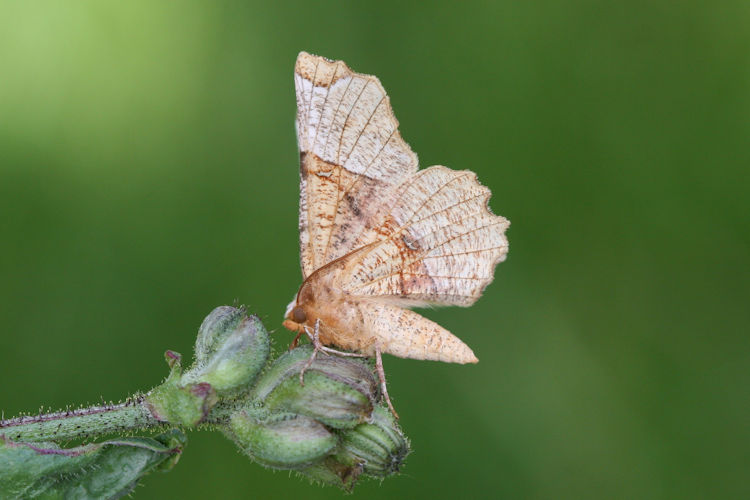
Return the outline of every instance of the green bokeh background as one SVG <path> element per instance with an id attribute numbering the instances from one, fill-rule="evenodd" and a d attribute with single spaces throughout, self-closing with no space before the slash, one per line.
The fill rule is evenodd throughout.
<path id="1" fill-rule="evenodd" d="M 414 449 L 401 477 L 359 484 L 355 498 L 738 498 L 750 496 L 750 390 L 750 5 L 745 1 L 549 1 L 517 2 L 257 2 L 2 2 L 0 12 L 0 404 L 6 414 L 119 398 L 154 385 L 167 373 L 162 354 L 168 347 L 189 354 L 200 321 L 215 305 L 245 303 L 262 317 L 282 349 L 292 337 L 279 322 L 300 281 L 297 244 L 298 158 L 294 133 L 293 63 L 300 49 L 347 61 L 357 71 L 378 75 L 389 92 L 404 135 L 423 163 L 472 169 L 493 192 L 492 209 L 512 220 L 509 255 L 482 299 L 471 309 L 449 308 L 425 312 L 467 342 L 482 360 L 474 367 L 385 358 L 390 390 Z M 149 476 L 135 498 L 337 498 L 342 494 L 254 465 L 217 433 L 195 432 L 178 466 L 170 474 Z"/>

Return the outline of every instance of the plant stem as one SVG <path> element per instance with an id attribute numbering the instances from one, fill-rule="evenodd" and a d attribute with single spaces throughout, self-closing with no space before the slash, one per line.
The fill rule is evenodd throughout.
<path id="1" fill-rule="evenodd" d="M 74 439 L 86 439 L 112 433 L 125 433 L 147 428 L 155 428 L 169 425 L 156 419 L 145 405 L 143 395 L 126 400 L 122 403 L 90 407 L 32 416 L 24 416 L 0 421 L 0 435 L 17 442 L 28 442 L 51 441 L 59 442 Z"/>

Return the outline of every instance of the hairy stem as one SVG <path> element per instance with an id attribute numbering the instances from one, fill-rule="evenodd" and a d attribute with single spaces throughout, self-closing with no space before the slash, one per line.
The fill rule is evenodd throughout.
<path id="1" fill-rule="evenodd" d="M 25 442 L 52 441 L 58 442 L 74 439 L 86 439 L 113 433 L 125 433 L 148 428 L 155 428 L 168 425 L 157 420 L 145 405 L 143 395 L 126 400 L 122 403 L 90 407 L 45 414 L 18 417 L 0 421 L 0 434 L 11 440 Z"/>

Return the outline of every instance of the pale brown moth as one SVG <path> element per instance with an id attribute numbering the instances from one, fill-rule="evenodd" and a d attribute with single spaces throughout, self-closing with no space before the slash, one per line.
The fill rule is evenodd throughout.
<path id="1" fill-rule="evenodd" d="M 407 308 L 434 305 L 472 306 L 492 279 L 495 265 L 505 259 L 509 245 L 505 233 L 510 221 L 491 212 L 487 205 L 491 191 L 477 182 L 475 173 L 434 166 L 419 171 L 417 156 L 402 138 L 386 92 L 377 77 L 353 72 L 344 62 L 331 60 L 301 52 L 295 66 L 297 109 L 296 125 L 300 159 L 300 207 L 299 218 L 300 248 L 303 282 L 294 300 L 288 305 L 283 326 L 300 334 L 307 333 L 314 345 L 314 354 L 320 351 L 375 357 L 384 397 L 395 416 L 385 385 L 381 352 L 401 357 L 457 363 L 474 363 L 478 361 L 471 349 L 452 333 Z M 334 346 L 354 353 L 341 353 L 326 346 Z"/>

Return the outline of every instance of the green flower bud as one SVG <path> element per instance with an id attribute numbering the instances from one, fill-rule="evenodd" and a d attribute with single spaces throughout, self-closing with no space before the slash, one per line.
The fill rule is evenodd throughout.
<path id="1" fill-rule="evenodd" d="M 351 428 L 369 419 L 378 395 L 378 384 L 367 365 L 363 362 L 320 353 L 307 369 L 304 376 L 304 386 L 300 382 L 299 373 L 307 364 L 312 353 L 311 346 L 303 346 L 282 355 L 260 379 L 252 393 L 254 399 L 263 403 L 264 407 L 269 410 L 281 410 L 309 416 L 333 428 Z"/>
<path id="2" fill-rule="evenodd" d="M 265 414 L 260 416 L 247 411 L 239 411 L 230 418 L 229 433 L 241 449 L 251 457 L 263 465 L 279 469 L 293 469 L 309 465 L 323 459 L 333 450 L 337 443 L 337 437 L 326 429 L 322 424 L 308 417 L 286 413 Z"/>
<path id="3" fill-rule="evenodd" d="M 246 311 L 242 308 L 237 308 L 229 306 L 221 306 L 214 309 L 203 321 L 200 327 L 195 346 L 195 355 L 196 363 L 201 364 L 205 363 L 211 354 L 217 350 L 224 338 L 232 332 L 246 316 Z"/>
<path id="4" fill-rule="evenodd" d="M 244 309 L 224 306 L 217 308 L 206 318 L 201 326 L 196 344 L 196 361 L 193 367 L 182 376 L 182 385 L 201 382 L 210 384 L 220 396 L 231 396 L 246 391 L 266 364 L 270 350 L 270 341 L 267 332 L 259 319 L 255 316 L 247 316 Z"/>
<path id="5" fill-rule="evenodd" d="M 209 383 L 202 382 L 182 384 L 181 355 L 173 351 L 166 351 L 165 357 L 171 370 L 165 382 L 148 393 L 145 397 L 145 403 L 156 420 L 176 425 L 193 426 L 204 420 L 213 406 L 217 403 L 218 399 L 216 392 Z"/>
<path id="6" fill-rule="evenodd" d="M 371 422 L 361 424 L 352 429 L 339 431 L 339 445 L 335 453 L 321 461 L 300 471 L 304 475 L 311 479 L 325 484 L 334 485 L 346 490 L 351 490 L 360 475 L 382 478 L 397 472 L 409 451 L 409 444 L 387 408 L 379 406 L 374 409 Z"/>
<path id="7" fill-rule="evenodd" d="M 341 433 L 343 453 L 341 455 L 347 455 L 357 462 L 362 464 L 364 474 L 381 478 L 397 472 L 409 451 L 409 443 L 399 428 L 388 409 L 378 406 L 373 412 L 371 422 L 361 424 L 354 428 Z"/>

